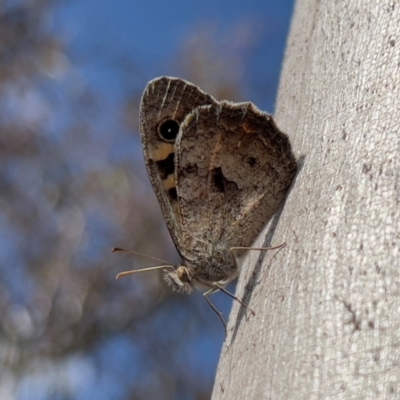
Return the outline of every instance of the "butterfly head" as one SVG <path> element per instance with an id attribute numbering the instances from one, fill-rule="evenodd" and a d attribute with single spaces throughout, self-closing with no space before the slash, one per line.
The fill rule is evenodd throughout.
<path id="1" fill-rule="evenodd" d="M 185 266 L 181 266 L 174 268 L 171 272 L 171 270 L 164 269 L 165 274 L 164 275 L 164 280 L 171 286 L 173 291 L 180 293 L 191 293 L 193 290 L 192 278 L 188 268 Z"/>

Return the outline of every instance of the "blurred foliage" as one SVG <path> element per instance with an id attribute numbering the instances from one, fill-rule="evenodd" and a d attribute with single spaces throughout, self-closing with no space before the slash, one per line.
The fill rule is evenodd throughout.
<path id="1" fill-rule="evenodd" d="M 126 90 L 122 109 L 114 110 L 79 71 L 79 65 L 68 53 L 68 47 L 47 27 L 52 10 L 57 4 L 51 0 L 32 0 L 0 4 L 0 345 L 0 399 L 71 399 L 78 398 L 165 399 L 180 398 L 209 399 L 217 359 L 224 335 L 222 326 L 200 296 L 174 295 L 156 272 L 115 282 L 115 275 L 123 270 L 153 265 L 153 261 L 109 252 L 115 245 L 179 263 L 145 172 L 139 141 L 137 116 L 141 93 Z M 244 26 L 232 43 L 241 43 L 242 48 L 224 52 L 213 37 L 212 29 L 202 27 L 186 40 L 178 58 L 186 61 L 177 66 L 177 72 L 199 84 L 220 98 L 237 99 L 243 66 L 239 55 L 254 38 Z M 138 86 L 144 87 L 146 82 L 140 79 Z M 226 310 L 230 302 L 223 299 Z"/>

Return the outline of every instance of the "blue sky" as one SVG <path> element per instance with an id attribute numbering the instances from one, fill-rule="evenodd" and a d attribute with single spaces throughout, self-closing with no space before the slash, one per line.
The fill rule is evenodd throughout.
<path id="1" fill-rule="evenodd" d="M 82 70 L 90 83 L 110 94 L 118 97 L 122 91 L 121 86 L 132 85 L 142 89 L 148 80 L 161 75 L 176 75 L 176 54 L 183 44 L 199 27 L 207 24 L 213 26 L 216 34 L 215 41 L 222 46 L 233 45 L 228 41 L 240 24 L 253 25 L 258 37 L 253 53 L 246 60 L 244 79 L 250 98 L 255 90 L 254 86 L 266 81 L 271 82 L 266 98 L 255 99 L 261 101 L 260 107 L 265 107 L 272 111 L 278 82 L 281 63 L 293 5 L 291 0 L 277 2 L 257 0 L 247 1 L 214 1 L 208 0 L 199 2 L 181 1 L 167 1 L 86 0 L 69 2 L 60 8 L 52 24 L 69 45 L 71 57 L 77 62 L 82 64 Z M 123 57 L 132 62 L 132 76 L 127 79 L 116 71 L 116 63 Z"/>

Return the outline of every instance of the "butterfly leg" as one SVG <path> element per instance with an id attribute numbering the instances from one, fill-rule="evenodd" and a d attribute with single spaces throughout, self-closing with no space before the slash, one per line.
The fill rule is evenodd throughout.
<path id="1" fill-rule="evenodd" d="M 246 304 L 240 299 L 231 293 L 227 290 L 218 282 L 214 282 L 213 285 L 216 287 L 207 292 L 209 294 L 215 293 L 215 292 L 220 290 L 227 295 L 233 299 L 237 301 L 244 307 L 248 310 L 254 315 L 255 315 L 255 312 Z"/>
<path id="2" fill-rule="evenodd" d="M 262 251 L 275 250 L 280 249 L 286 247 L 286 242 L 283 243 L 277 246 L 271 247 L 263 247 L 259 248 L 247 247 L 231 247 L 231 252 L 237 251 L 241 251 L 246 250 L 244 251 L 255 250 Z"/>
<path id="3" fill-rule="evenodd" d="M 226 332 L 226 324 L 222 316 L 222 314 L 214 305 L 211 301 L 208 296 L 215 293 L 219 291 L 221 291 L 233 299 L 237 301 L 254 315 L 256 313 L 241 300 L 237 297 L 224 288 L 226 284 L 225 280 L 220 282 L 214 282 L 213 285 L 214 287 L 204 293 L 203 294 L 208 303 L 213 310 L 218 316 L 223 324 Z"/>
<path id="4" fill-rule="evenodd" d="M 203 295 L 210 306 L 220 319 L 224 327 L 225 331 L 225 337 L 227 334 L 227 329 L 226 324 L 223 318 L 222 314 L 214 305 L 211 301 L 208 296 L 213 293 L 215 293 L 215 291 L 216 290 L 212 289 L 203 294 Z"/>

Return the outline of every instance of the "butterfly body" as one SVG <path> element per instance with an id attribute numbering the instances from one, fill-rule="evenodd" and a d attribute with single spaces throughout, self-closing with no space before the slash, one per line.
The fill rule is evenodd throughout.
<path id="1" fill-rule="evenodd" d="M 177 291 L 190 292 L 193 287 L 209 289 L 224 287 L 239 276 L 239 268 L 235 257 L 242 253 L 233 253 L 232 248 L 241 247 L 250 247 L 263 227 L 278 209 L 295 175 L 297 165 L 287 136 L 277 128 L 271 116 L 262 112 L 251 103 L 234 103 L 227 101 L 218 101 L 191 83 L 176 78 L 162 77 L 149 82 L 143 95 L 140 114 L 141 124 L 141 135 L 145 160 L 150 178 L 175 245 L 182 258 L 182 264 L 166 271 L 165 279 Z"/>
<path id="2" fill-rule="evenodd" d="M 175 291 L 190 293 L 194 287 L 200 290 L 208 290 L 216 288 L 215 283 L 224 287 L 239 276 L 239 269 L 235 259 L 229 247 L 225 246 L 217 246 L 215 247 L 210 247 L 208 252 L 203 247 L 201 251 L 194 252 L 187 258 L 182 258 L 181 268 L 179 273 L 166 271 L 165 280 L 173 287 Z M 184 282 L 186 285 L 181 285 L 179 281 Z"/>

